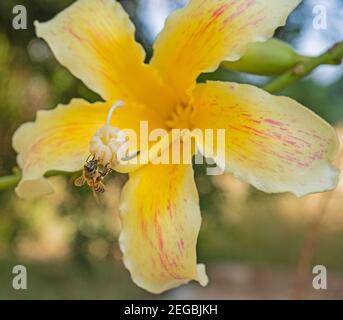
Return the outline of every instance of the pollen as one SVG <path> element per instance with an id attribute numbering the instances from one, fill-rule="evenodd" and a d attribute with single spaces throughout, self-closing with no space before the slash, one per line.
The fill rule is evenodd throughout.
<path id="1" fill-rule="evenodd" d="M 107 120 L 106 124 L 95 132 L 90 142 L 90 151 L 91 155 L 103 165 L 108 165 L 113 168 L 121 162 L 125 158 L 128 156 L 129 145 L 125 135 L 119 128 L 112 127 L 110 123 L 114 110 L 124 106 L 124 103 L 121 101 L 117 101 L 111 108 L 108 113 Z"/>

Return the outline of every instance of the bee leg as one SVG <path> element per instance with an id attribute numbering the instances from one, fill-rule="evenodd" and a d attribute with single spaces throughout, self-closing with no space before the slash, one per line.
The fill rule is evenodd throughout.
<path id="1" fill-rule="evenodd" d="M 93 196 L 97 204 L 100 204 L 100 200 L 97 193 L 93 187 L 92 190 Z"/>
<path id="2" fill-rule="evenodd" d="M 101 180 L 103 180 L 108 174 L 112 172 L 112 170 L 109 166 L 108 163 L 103 169 L 103 170 L 99 172 L 100 174 Z"/>

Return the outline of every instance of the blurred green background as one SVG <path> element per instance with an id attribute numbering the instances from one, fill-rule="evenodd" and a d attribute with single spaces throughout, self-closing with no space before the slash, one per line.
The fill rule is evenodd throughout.
<path id="1" fill-rule="evenodd" d="M 289 195 L 266 195 L 226 175 L 211 178 L 205 175 L 203 167 L 196 167 L 196 181 L 200 192 L 203 223 L 198 244 L 198 261 L 207 265 L 211 283 L 206 289 L 192 284 L 159 296 L 152 296 L 135 286 L 123 266 L 117 240 L 120 229 L 117 207 L 121 187 L 126 179 L 125 175 L 113 175 L 101 205 L 96 204 L 89 190 L 76 190 L 68 178 L 52 178 L 57 191 L 54 195 L 30 202 L 18 199 L 12 190 L 0 191 L 0 299 L 92 299 L 183 298 L 287 298 L 292 295 L 299 256 L 305 236 L 313 219 L 319 214 L 319 207 L 325 195 L 314 195 L 299 199 Z M 72 97 L 81 97 L 94 102 L 100 98 L 89 90 L 58 63 L 44 42 L 34 36 L 33 20 L 47 21 L 73 1 L 69 0 L 21 1 L 7 0 L 0 3 L 0 175 L 11 174 L 16 165 L 14 152 L 11 146 L 11 135 L 21 123 L 33 120 L 37 110 L 54 108 L 58 103 L 68 103 Z M 311 276 L 304 289 L 304 298 L 343 298 L 343 186 L 341 182 L 328 206 L 326 215 L 320 227 L 312 265 L 318 264 L 325 265 L 328 271 L 328 290 L 319 292 L 311 288 Z M 289 19 L 287 26 L 276 33 L 278 37 L 292 44 L 303 54 L 317 55 L 330 47 L 334 42 L 343 40 L 343 1 L 337 0 L 326 1 L 329 27 L 325 30 L 314 30 L 312 8 L 322 1 L 305 0 Z M 343 142 L 343 130 L 339 129 L 343 118 L 343 70 L 341 66 L 319 67 L 313 75 L 289 88 L 284 92 L 310 108 L 336 126 Z M 167 13 L 183 4 L 187 1 L 150 0 L 132 1 L 120 1 L 137 25 L 137 38 L 151 55 L 151 43 L 162 26 Z M 215 78 L 261 85 L 268 79 L 221 70 L 212 75 L 203 75 L 200 79 Z M 26 265 L 28 272 L 28 290 L 17 291 L 12 288 L 12 267 L 17 264 Z M 19 3 L 26 6 L 28 14 L 28 30 L 14 30 L 12 26 L 12 8 Z"/>

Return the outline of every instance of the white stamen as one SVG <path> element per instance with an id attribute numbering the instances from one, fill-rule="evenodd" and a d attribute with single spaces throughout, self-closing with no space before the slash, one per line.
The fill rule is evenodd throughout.
<path id="1" fill-rule="evenodd" d="M 116 166 L 122 159 L 126 157 L 128 153 L 129 145 L 122 131 L 119 129 L 111 126 L 110 123 L 114 110 L 120 107 L 123 107 L 124 105 L 123 101 L 117 101 L 111 108 L 108 113 L 107 118 L 106 125 L 102 127 L 95 133 L 90 142 L 90 153 L 105 166 L 109 164 L 112 168 Z"/>
<path id="2" fill-rule="evenodd" d="M 109 111 L 107 117 L 106 125 L 109 126 L 110 126 L 110 122 L 114 111 L 115 109 L 120 108 L 124 106 L 124 102 L 120 100 L 116 101 Z"/>

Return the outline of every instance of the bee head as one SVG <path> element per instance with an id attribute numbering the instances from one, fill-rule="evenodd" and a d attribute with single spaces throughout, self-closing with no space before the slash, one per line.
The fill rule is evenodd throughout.
<path id="1" fill-rule="evenodd" d="M 84 170 L 89 173 L 95 172 L 97 169 L 98 165 L 98 161 L 96 160 L 90 160 L 92 161 L 88 161 L 84 166 Z"/>

